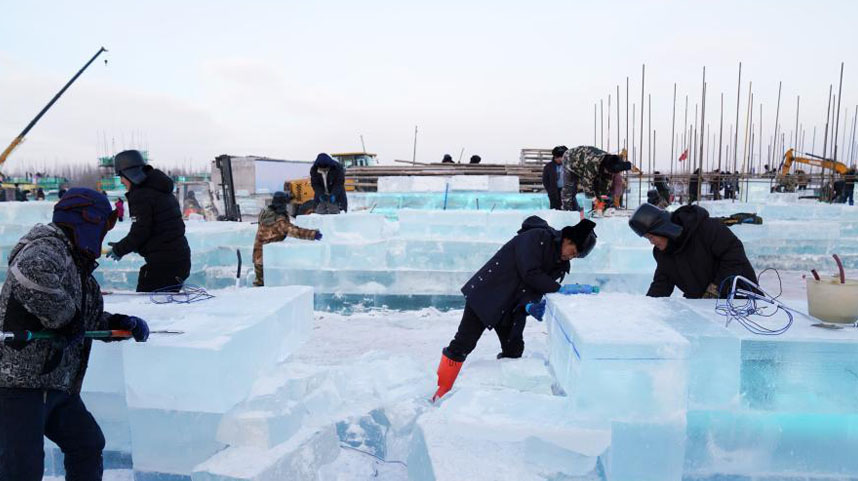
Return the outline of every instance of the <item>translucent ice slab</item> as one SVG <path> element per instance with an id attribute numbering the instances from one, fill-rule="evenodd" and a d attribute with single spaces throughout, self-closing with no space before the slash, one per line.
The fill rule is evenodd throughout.
<path id="1" fill-rule="evenodd" d="M 170 329 L 184 331 L 181 335 L 152 335 L 147 343 L 95 343 L 83 391 L 83 397 L 104 431 L 107 441 L 107 448 L 114 458 L 125 452 L 125 463 L 132 459 L 137 479 L 189 479 L 193 467 L 225 447 L 217 438 L 217 429 L 224 414 L 248 396 L 257 378 L 298 348 L 308 338 L 312 323 L 312 290 L 304 286 L 217 291 L 214 299 L 186 305 L 176 304 L 154 305 L 147 296 L 125 295 L 106 296 L 105 307 L 106 311 L 132 314 L 146 319 L 153 330 Z"/>

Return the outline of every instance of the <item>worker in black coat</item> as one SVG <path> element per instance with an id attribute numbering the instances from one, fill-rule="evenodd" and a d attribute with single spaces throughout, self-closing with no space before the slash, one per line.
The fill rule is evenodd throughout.
<path id="1" fill-rule="evenodd" d="M 552 151 L 552 161 L 546 164 L 543 169 L 542 178 L 542 183 L 548 195 L 551 209 L 561 210 L 561 193 L 565 178 L 563 171 L 563 154 L 569 149 L 564 146 L 556 146 Z"/>
<path id="2" fill-rule="evenodd" d="M 528 310 L 528 306 L 539 301 L 545 294 L 561 291 L 560 283 L 570 268 L 570 259 L 584 257 L 595 247 L 596 237 L 594 231 L 595 223 L 587 219 L 574 226 L 569 226 L 560 231 L 553 229 L 542 218 L 531 216 L 525 220 L 516 236 L 505 244 L 461 289 L 466 301 L 463 316 L 454 339 L 443 349 L 438 371 L 438 389 L 432 400 L 437 400 L 450 390 L 466 357 L 474 348 L 485 329 L 494 329 L 500 341 L 502 350 L 498 358 L 520 358 L 524 350 L 523 331 L 527 314 L 536 314 Z"/>
<path id="3" fill-rule="evenodd" d="M 348 206 L 345 188 L 345 172 L 343 166 L 329 155 L 325 153 L 320 153 L 310 170 L 311 186 L 313 187 L 316 212 L 322 214 L 336 214 L 340 211 L 347 212 Z"/>
<path id="4" fill-rule="evenodd" d="M 117 261 L 127 254 L 135 251 L 142 256 L 146 262 L 139 270 L 137 292 L 149 292 L 161 289 L 177 291 L 189 276 L 191 265 L 191 253 L 185 234 L 185 228 L 179 203 L 173 192 L 174 183 L 166 174 L 146 164 L 145 160 L 137 150 L 122 151 L 114 157 L 114 168 L 128 191 L 127 195 L 129 214 L 133 221 L 128 235 L 117 243 L 110 243 L 112 249 L 107 256 Z"/>
<path id="5" fill-rule="evenodd" d="M 655 297 L 669 297 L 677 286 L 687 298 L 726 298 L 732 286 L 730 279 L 737 274 L 757 284 L 757 277 L 745 253 L 742 242 L 720 221 L 710 218 L 706 210 L 698 206 L 683 206 L 671 214 L 650 204 L 643 204 L 635 212 L 629 222 L 630 228 L 640 236 L 647 238 L 654 247 L 652 252 L 658 266 L 646 296 Z"/>

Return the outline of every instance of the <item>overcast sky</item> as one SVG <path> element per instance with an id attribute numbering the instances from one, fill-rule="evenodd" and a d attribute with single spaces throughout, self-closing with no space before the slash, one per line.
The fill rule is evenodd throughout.
<path id="1" fill-rule="evenodd" d="M 743 61 L 740 145 L 745 127 L 748 81 L 753 81 L 755 126 L 759 132 L 759 104 L 763 102 L 763 152 L 773 131 L 779 79 L 783 81 L 780 124 L 787 137 L 795 127 L 796 95 L 802 95 L 800 120 L 807 132 L 804 150 L 810 150 L 813 126 L 817 127 L 817 153 L 821 153 L 829 84 L 837 85 L 841 61 L 846 63 L 840 116 L 850 115 L 841 132 L 847 152 L 858 93 L 858 3 L 854 1 L 543 1 L 363 1 L 309 2 L 241 1 L 81 1 L 73 2 L 16 2 L 6 5 L 0 37 L 0 141 L 4 147 L 102 44 L 110 51 L 88 70 L 32 131 L 11 158 L 9 167 L 93 161 L 104 152 L 145 145 L 156 164 L 205 163 L 221 153 L 263 155 L 276 158 L 313 159 L 318 152 L 361 150 L 360 137 L 384 161 L 412 158 L 414 127 L 418 126 L 417 161 L 438 161 L 445 153 L 483 156 L 484 162 L 516 162 L 521 148 L 593 144 L 594 105 L 603 99 L 607 124 L 607 96 L 611 95 L 611 150 L 616 150 L 616 86 L 621 85 L 621 141 L 625 134 L 625 80 L 629 76 L 631 97 L 640 113 L 641 64 L 646 63 L 646 92 L 651 95 L 657 164 L 665 170 L 669 161 L 673 83 L 678 83 L 677 125 L 682 125 L 685 94 L 689 95 L 691 121 L 695 103 L 700 103 L 702 67 L 707 66 L 707 121 L 717 135 L 720 93 L 725 93 L 724 138 L 735 119 L 738 62 Z M 634 123 L 639 144 L 640 120 Z"/>

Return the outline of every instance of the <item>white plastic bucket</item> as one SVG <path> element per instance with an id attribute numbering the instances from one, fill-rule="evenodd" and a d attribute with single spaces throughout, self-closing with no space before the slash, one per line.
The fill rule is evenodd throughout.
<path id="1" fill-rule="evenodd" d="M 809 314 L 823 321 L 835 323 L 852 323 L 858 320 L 858 281 L 847 279 L 845 284 L 841 284 L 838 276 L 833 278 L 824 278 L 818 281 L 814 279 L 807 279 L 807 293 Z"/>

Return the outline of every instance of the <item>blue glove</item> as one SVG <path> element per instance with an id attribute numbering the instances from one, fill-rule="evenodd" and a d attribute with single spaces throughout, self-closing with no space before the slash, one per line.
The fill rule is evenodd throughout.
<path id="1" fill-rule="evenodd" d="M 541 322 L 543 319 L 546 307 L 546 300 L 542 300 L 536 303 L 531 302 L 526 304 L 525 309 L 527 313 L 536 319 Z"/>
<path id="2" fill-rule="evenodd" d="M 332 203 L 336 203 L 336 200 L 335 195 L 330 195 L 330 202 Z"/>
<path id="3" fill-rule="evenodd" d="M 148 325 L 143 319 L 133 316 L 128 316 L 120 314 L 114 314 L 108 318 L 108 325 L 110 329 L 119 330 L 130 330 L 136 342 L 146 342 L 149 336 L 149 329 Z"/>
<path id="4" fill-rule="evenodd" d="M 319 241 L 323 238 L 323 234 L 320 231 L 316 231 L 314 238 L 314 240 Z"/>
<path id="5" fill-rule="evenodd" d="M 109 241 L 108 245 L 110 246 L 110 250 L 107 254 L 107 258 L 111 259 L 115 261 L 120 261 L 122 257 L 122 256 L 117 254 L 114 249 L 115 243 Z"/>

